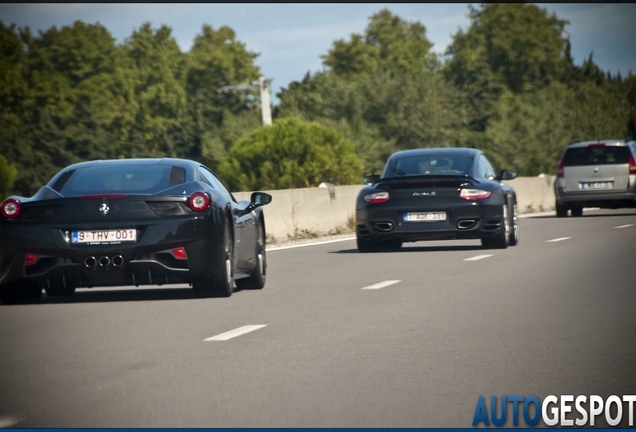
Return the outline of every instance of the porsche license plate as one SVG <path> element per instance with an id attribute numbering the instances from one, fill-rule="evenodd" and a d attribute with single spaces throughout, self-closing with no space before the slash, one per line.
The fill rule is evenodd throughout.
<path id="1" fill-rule="evenodd" d="M 119 230 L 92 230 L 74 231 L 72 232 L 71 241 L 72 244 L 117 244 L 127 242 L 136 242 L 137 238 L 137 229 L 121 229 Z"/>
<path id="2" fill-rule="evenodd" d="M 446 221 L 447 217 L 445 212 L 419 212 L 415 213 L 404 213 L 403 218 L 404 222 L 427 222 Z"/>

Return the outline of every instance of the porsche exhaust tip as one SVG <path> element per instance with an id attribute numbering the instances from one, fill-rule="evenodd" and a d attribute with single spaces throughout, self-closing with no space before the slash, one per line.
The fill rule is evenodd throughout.
<path id="1" fill-rule="evenodd" d="M 114 267 L 121 267 L 124 263 L 124 259 L 122 255 L 117 255 L 113 257 L 111 261 L 113 266 Z"/>
<path id="2" fill-rule="evenodd" d="M 381 222 L 379 223 L 375 223 L 374 226 L 377 230 L 385 232 L 391 231 L 393 228 L 393 224 L 389 222 Z"/>
<path id="3" fill-rule="evenodd" d="M 85 267 L 90 269 L 95 267 L 97 263 L 97 261 L 95 257 L 93 256 L 89 256 L 85 258 L 84 263 Z"/>
<path id="4" fill-rule="evenodd" d="M 109 257 L 107 256 L 103 256 L 101 257 L 100 257 L 98 262 L 100 267 L 107 267 L 110 263 L 111 261 Z"/>
<path id="5" fill-rule="evenodd" d="M 462 220 L 457 223 L 457 228 L 463 230 L 469 229 L 475 226 L 476 224 L 476 220 Z"/>

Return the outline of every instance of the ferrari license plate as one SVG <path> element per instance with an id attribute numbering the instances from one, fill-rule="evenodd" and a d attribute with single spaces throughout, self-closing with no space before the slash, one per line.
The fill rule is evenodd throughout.
<path id="1" fill-rule="evenodd" d="M 420 212 L 416 213 L 404 213 L 403 218 L 404 222 L 427 222 L 446 221 L 447 217 L 445 212 Z"/>
<path id="2" fill-rule="evenodd" d="M 117 244 L 125 242 L 136 242 L 137 238 L 137 229 L 121 229 L 119 230 L 94 230 L 72 231 L 71 244 Z"/>
<path id="3" fill-rule="evenodd" d="M 585 190 L 594 189 L 612 189 L 613 187 L 613 182 L 609 181 L 604 181 L 606 182 L 591 182 L 581 183 L 581 189 Z"/>

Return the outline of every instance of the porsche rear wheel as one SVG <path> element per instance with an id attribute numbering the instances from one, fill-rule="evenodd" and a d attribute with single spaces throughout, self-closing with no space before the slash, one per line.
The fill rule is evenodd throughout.
<path id="1" fill-rule="evenodd" d="M 360 237 L 356 237 L 357 247 L 360 253 L 378 252 L 382 250 L 382 246 L 380 242 L 371 238 Z"/>
<path id="2" fill-rule="evenodd" d="M 511 226 L 507 204 L 504 204 L 503 207 L 502 227 L 498 233 L 492 236 L 482 238 L 481 243 L 484 248 L 495 249 L 504 249 L 508 247 L 509 243 L 509 239 L 511 230 Z"/>
<path id="3" fill-rule="evenodd" d="M 265 237 L 264 226 L 261 221 L 258 228 L 257 240 L 255 248 L 255 256 L 256 266 L 251 275 L 245 278 L 235 280 L 237 287 L 243 289 L 261 289 L 265 286 L 266 278 L 266 270 L 267 266 L 266 257 L 266 241 Z"/>

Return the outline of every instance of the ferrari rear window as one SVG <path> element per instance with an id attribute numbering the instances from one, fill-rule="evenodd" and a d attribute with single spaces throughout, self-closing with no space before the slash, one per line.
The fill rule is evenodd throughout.
<path id="1" fill-rule="evenodd" d="M 629 161 L 630 150 L 625 146 L 589 146 L 587 147 L 573 147 L 566 150 L 564 161 L 564 166 L 600 165 L 613 164 L 627 164 Z"/>
<path id="2" fill-rule="evenodd" d="M 90 167 L 78 169 L 60 178 L 52 187 L 65 196 L 78 196 L 90 194 L 109 193 L 138 194 L 153 194 L 185 181 L 185 170 L 180 167 L 174 167 L 167 165 L 128 164 Z"/>

